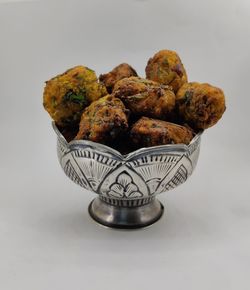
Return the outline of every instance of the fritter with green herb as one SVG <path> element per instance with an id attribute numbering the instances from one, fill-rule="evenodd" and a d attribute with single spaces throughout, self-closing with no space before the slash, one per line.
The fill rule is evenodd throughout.
<path id="1" fill-rule="evenodd" d="M 138 116 L 145 116 L 157 118 L 162 119 L 166 119 L 170 118 L 170 116 L 175 106 L 175 96 L 172 90 L 168 86 L 162 85 L 152 81 L 137 77 L 132 77 L 128 78 L 124 78 L 116 83 L 113 91 L 113 95 L 121 99 L 124 103 L 127 108 L 134 114 Z"/>
<path id="2" fill-rule="evenodd" d="M 144 147 L 148 147 L 161 145 L 168 144 L 189 144 L 193 137 L 193 131 L 189 128 L 172 123 L 160 120 L 153 119 L 145 117 L 140 118 L 133 126 L 130 134 L 132 142 L 136 145 L 137 148 Z"/>
<path id="3" fill-rule="evenodd" d="M 109 144 L 123 133 L 127 131 L 128 126 L 128 122 L 127 117 L 128 111 L 125 107 L 121 100 L 112 96 L 108 95 L 94 102 L 89 106 L 85 109 L 82 115 L 79 127 L 79 131 L 75 139 L 78 140 L 84 139 L 85 140 L 90 140 L 95 142 L 99 142 L 105 144 Z"/>
<path id="4" fill-rule="evenodd" d="M 176 96 L 176 100 L 177 108 L 179 114 L 183 119 L 186 122 L 192 127 L 196 129 L 206 129 L 216 124 L 223 114 L 226 108 L 225 103 L 225 99 L 224 94 L 222 90 L 207 83 L 203 83 L 191 82 L 183 85 L 178 92 Z"/>
<path id="5" fill-rule="evenodd" d="M 176 93 L 183 84 L 187 82 L 187 75 L 184 67 L 179 56 L 175 51 L 167 50 L 162 50 L 157 53 L 151 58 L 149 60 L 145 69 L 146 73 L 146 78 L 172 87 L 175 93 Z"/>
<path id="6" fill-rule="evenodd" d="M 135 76 L 137 76 L 137 74 L 135 70 L 128 64 L 126 63 L 122 63 L 114 68 L 113 70 L 108 73 L 105 74 L 101 74 L 99 77 L 100 82 L 101 82 L 105 85 L 108 92 L 111 93 L 116 82 L 124 78 Z"/>
<path id="7" fill-rule="evenodd" d="M 62 126 L 70 126 L 79 122 L 83 109 L 92 102 L 107 94 L 106 88 L 98 82 L 95 72 L 87 67 L 81 66 L 76 66 L 57 76 L 46 82 L 46 85 L 44 89 L 43 100 L 43 105 L 57 125 Z"/>

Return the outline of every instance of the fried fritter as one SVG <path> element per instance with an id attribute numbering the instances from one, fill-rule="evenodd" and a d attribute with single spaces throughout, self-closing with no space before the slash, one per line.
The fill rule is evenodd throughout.
<path id="1" fill-rule="evenodd" d="M 66 126 L 75 124 L 79 122 L 83 109 L 92 102 L 107 94 L 106 88 L 98 82 L 95 72 L 87 67 L 81 66 L 76 66 L 57 76 L 46 82 L 46 85 L 44 89 L 43 100 L 43 105 L 57 125 L 62 126 Z"/>
<path id="2" fill-rule="evenodd" d="M 84 111 L 82 115 L 79 127 L 79 131 L 75 139 L 78 140 L 82 139 L 86 140 L 90 140 L 95 142 L 99 142 L 105 144 L 109 144 L 122 133 L 126 131 L 128 127 L 128 122 L 127 117 L 128 111 L 125 107 L 121 100 L 112 96 L 108 95 L 94 102 L 88 107 Z"/>
<path id="3" fill-rule="evenodd" d="M 176 100 L 177 108 L 179 114 L 183 119 L 186 122 L 191 126 L 196 129 L 206 129 L 212 126 L 217 123 L 222 116 L 226 108 L 225 103 L 225 99 L 224 94 L 222 90 L 207 83 L 203 83 L 191 82 L 183 85 L 178 92 L 176 96 Z"/>
<path id="4" fill-rule="evenodd" d="M 162 50 L 157 53 L 151 58 L 149 60 L 145 69 L 146 73 L 146 78 L 172 87 L 175 93 L 176 93 L 183 84 L 187 82 L 187 75 L 184 67 L 179 56 L 175 51 L 167 50 Z"/>
<path id="5" fill-rule="evenodd" d="M 160 145 L 171 144 L 181 144 L 179 143 L 189 144 L 192 139 L 194 135 L 192 130 L 183 126 L 177 125 L 176 124 L 160 120 L 153 119 L 145 117 L 143 117 L 135 123 L 131 130 L 130 136 L 132 141 L 138 148 L 143 147 L 148 147 Z"/>
<path id="6" fill-rule="evenodd" d="M 137 76 L 137 74 L 135 70 L 128 64 L 126 63 L 122 63 L 114 68 L 113 70 L 108 73 L 104 74 L 101 74 L 99 77 L 100 82 L 101 82 L 105 85 L 108 92 L 108 93 L 112 93 L 113 88 L 116 82 L 124 78 L 135 76 Z"/>
<path id="7" fill-rule="evenodd" d="M 173 92 L 169 87 L 152 81 L 137 77 L 131 77 L 129 78 L 125 78 L 117 82 L 113 90 L 113 95 L 121 99 L 124 103 L 127 108 L 134 114 L 140 116 L 145 116 L 157 118 L 162 119 L 169 119 L 172 112 L 175 106 L 175 96 Z"/>

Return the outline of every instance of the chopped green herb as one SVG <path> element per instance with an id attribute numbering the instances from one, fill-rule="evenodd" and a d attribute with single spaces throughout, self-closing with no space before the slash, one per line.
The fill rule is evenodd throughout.
<path id="1" fill-rule="evenodd" d="M 141 93 L 129 96 L 127 96 L 127 99 L 138 100 L 145 99 L 143 98 L 147 97 L 147 92 L 143 92 Z"/>
<path id="2" fill-rule="evenodd" d="M 85 67 L 88 71 L 92 72 L 96 72 L 95 71 L 89 68 L 90 67 Z"/>
<path id="3" fill-rule="evenodd" d="M 79 93 L 76 93 L 71 90 L 67 92 L 64 96 L 63 100 L 65 101 L 69 101 L 82 105 L 87 105 L 88 103 L 86 96 L 86 91 L 82 89 L 82 90 L 79 91 Z"/>
<path id="4" fill-rule="evenodd" d="M 187 105 L 189 105 L 193 96 L 193 91 L 186 91 L 184 97 L 183 102 Z"/>
<path id="5" fill-rule="evenodd" d="M 169 66 L 168 58 L 166 57 L 165 57 L 162 62 L 163 65 L 165 66 Z"/>
<path id="6" fill-rule="evenodd" d="M 56 107 L 57 105 L 57 100 L 55 96 L 51 97 L 51 102 L 53 107 Z"/>

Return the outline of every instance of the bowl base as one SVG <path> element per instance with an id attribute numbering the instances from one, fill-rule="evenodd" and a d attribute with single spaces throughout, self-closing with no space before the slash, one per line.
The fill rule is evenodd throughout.
<path id="1" fill-rule="evenodd" d="M 145 227 L 150 225 L 154 223 L 160 219 L 163 213 L 164 209 L 163 205 L 155 198 L 149 203 L 145 205 L 134 207 L 128 207 L 116 206 L 109 204 L 97 197 L 90 203 L 89 208 L 89 213 L 92 218 L 97 222 L 105 226 L 113 228 L 126 229 L 135 229 Z"/>

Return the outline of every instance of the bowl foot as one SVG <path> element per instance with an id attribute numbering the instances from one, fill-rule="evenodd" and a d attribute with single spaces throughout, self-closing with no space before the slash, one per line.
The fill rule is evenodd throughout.
<path id="1" fill-rule="evenodd" d="M 97 197 L 90 203 L 89 208 L 89 213 L 92 218 L 97 222 L 105 226 L 113 228 L 128 229 L 134 229 L 148 226 L 154 223 L 160 219 L 163 213 L 164 209 L 163 205 L 156 199 L 154 199 L 149 203 L 145 205 L 134 207 L 128 207 L 116 206 L 109 204 Z"/>

